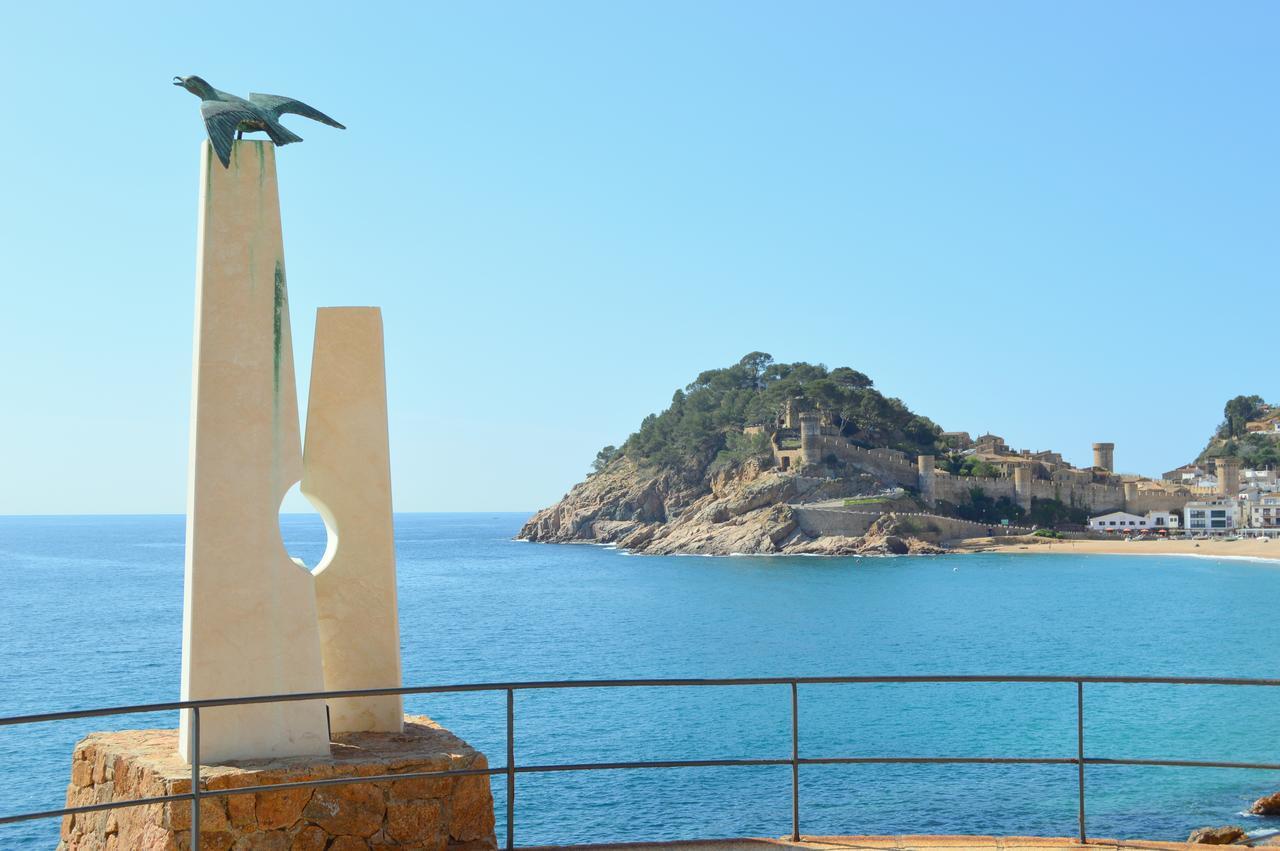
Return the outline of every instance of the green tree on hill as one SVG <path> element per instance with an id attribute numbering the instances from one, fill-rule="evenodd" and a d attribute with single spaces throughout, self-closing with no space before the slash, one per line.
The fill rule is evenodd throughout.
<path id="1" fill-rule="evenodd" d="M 689 475 L 701 475 L 722 450 L 737 454 L 759 452 L 759 440 L 729 442 L 729 434 L 739 434 L 746 425 L 772 424 L 790 399 L 805 409 L 829 411 L 843 434 L 867 445 L 892 447 L 909 452 L 932 452 L 940 429 L 927 418 L 914 414 L 899 400 L 881 395 L 865 374 L 844 366 L 830 371 L 825 366 L 803 363 L 779 364 L 764 352 L 752 352 L 730 367 L 705 371 L 683 390 L 676 391 L 667 410 L 647 416 L 619 450 L 641 465 L 661 467 Z"/>
<path id="2" fill-rule="evenodd" d="M 1242 437 L 1246 432 L 1247 423 L 1260 417 L 1267 407 L 1261 396 L 1255 395 L 1246 396 L 1238 395 L 1227 402 L 1224 408 L 1224 421 L 1219 428 L 1219 437 L 1223 438 Z"/>
<path id="3" fill-rule="evenodd" d="M 620 456 L 621 452 L 614 445 L 607 445 L 598 452 L 592 464 L 592 473 L 598 473 L 606 467 L 616 458 Z"/>
<path id="4" fill-rule="evenodd" d="M 1274 432 L 1247 432 L 1247 423 L 1269 415 L 1275 409 L 1257 395 L 1238 395 L 1224 405 L 1224 419 L 1195 461 L 1203 463 L 1222 456 L 1238 458 L 1244 467 L 1257 469 L 1280 466 L 1280 436 Z"/>

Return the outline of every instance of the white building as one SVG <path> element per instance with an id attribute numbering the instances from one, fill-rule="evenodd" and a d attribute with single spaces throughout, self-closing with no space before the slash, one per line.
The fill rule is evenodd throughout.
<path id="1" fill-rule="evenodd" d="M 1219 498 L 1188 502 L 1184 507 L 1185 529 L 1191 532 L 1224 532 L 1238 528 L 1241 520 L 1240 503 L 1236 498 Z"/>
<path id="2" fill-rule="evenodd" d="M 1277 478 L 1277 471 L 1269 469 L 1258 470 L 1254 469 L 1241 470 L 1241 480 L 1242 486 L 1248 487 L 1252 486 L 1263 492 L 1272 492 L 1280 490 L 1280 482 Z"/>
<path id="3" fill-rule="evenodd" d="M 1273 529 L 1280 528 L 1280 495 L 1274 494 L 1264 494 L 1255 502 L 1250 504 L 1250 528 L 1259 529 Z"/>
<path id="4" fill-rule="evenodd" d="M 1144 515 L 1137 515 L 1122 511 L 1117 511 L 1091 518 L 1089 522 L 1090 529 L 1094 531 L 1136 531 L 1145 530 L 1176 529 L 1180 526 L 1178 514 L 1162 511 L 1151 511 Z"/>

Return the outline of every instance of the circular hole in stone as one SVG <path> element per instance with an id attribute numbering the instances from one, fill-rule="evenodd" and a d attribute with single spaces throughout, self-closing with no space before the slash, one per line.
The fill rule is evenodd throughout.
<path id="1" fill-rule="evenodd" d="M 322 515 L 301 491 L 299 484 L 293 484 L 282 501 L 278 519 L 281 537 L 286 551 L 293 560 L 309 571 L 314 571 L 321 561 L 328 547 L 330 533 Z"/>

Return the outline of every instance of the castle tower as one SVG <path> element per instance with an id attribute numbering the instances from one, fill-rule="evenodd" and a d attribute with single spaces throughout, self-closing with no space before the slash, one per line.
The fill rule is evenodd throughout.
<path id="1" fill-rule="evenodd" d="M 1114 443 L 1106 442 L 1093 443 L 1093 466 L 1110 472 L 1114 472 Z"/>
<path id="2" fill-rule="evenodd" d="M 1124 506 L 1124 510 L 1134 514 L 1139 513 L 1137 509 L 1137 502 L 1139 495 L 1139 487 L 1137 482 L 1125 482 L 1122 486 L 1123 490 Z"/>
<path id="3" fill-rule="evenodd" d="M 797 408 L 794 399 L 789 399 L 785 401 L 782 427 L 788 429 L 798 428 Z"/>
<path id="4" fill-rule="evenodd" d="M 1215 463 L 1215 469 L 1218 481 L 1218 493 L 1223 496 L 1236 499 L 1240 490 L 1240 460 L 1233 458 L 1216 458 Z"/>
<path id="5" fill-rule="evenodd" d="M 918 487 L 921 497 L 925 504 L 931 507 L 936 506 L 936 485 L 935 456 L 922 454 L 917 457 L 918 477 Z"/>
<path id="6" fill-rule="evenodd" d="M 1013 469 L 1013 474 L 1016 502 L 1025 511 L 1030 512 L 1032 497 L 1032 468 L 1028 465 L 1019 465 Z"/>
<path id="7" fill-rule="evenodd" d="M 821 443 L 820 436 L 820 424 L 819 415 L 814 412 L 804 412 L 799 414 L 800 435 L 803 464 L 819 464 Z"/>

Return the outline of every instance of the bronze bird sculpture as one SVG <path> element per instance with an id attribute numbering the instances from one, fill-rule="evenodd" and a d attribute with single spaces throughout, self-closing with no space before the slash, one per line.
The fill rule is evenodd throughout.
<path id="1" fill-rule="evenodd" d="M 241 138 L 244 132 L 264 131 L 277 146 L 304 140 L 279 123 L 281 114 L 297 114 L 339 129 L 346 129 L 344 125 L 306 104 L 288 97 L 251 93 L 248 100 L 216 89 L 199 76 L 174 76 L 173 84 L 182 87 L 201 98 L 201 113 L 204 119 L 208 136 L 214 150 L 224 167 L 229 167 L 233 138 Z"/>

